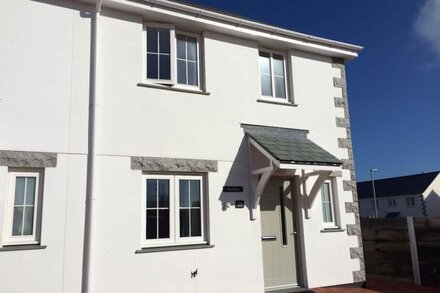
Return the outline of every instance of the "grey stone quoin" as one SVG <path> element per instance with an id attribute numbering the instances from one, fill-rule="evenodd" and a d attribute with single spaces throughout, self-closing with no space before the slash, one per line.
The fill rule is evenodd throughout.
<path id="1" fill-rule="evenodd" d="M 339 148 L 347 149 L 348 153 L 348 159 L 342 159 L 343 164 L 342 167 L 345 170 L 350 170 L 350 180 L 343 180 L 343 187 L 344 191 L 351 191 L 353 200 L 352 202 L 345 202 L 345 208 L 347 213 L 354 213 L 355 217 L 355 224 L 347 224 L 347 235 L 357 236 L 359 246 L 350 248 L 350 257 L 353 259 L 359 259 L 360 263 L 360 271 L 353 271 L 353 278 L 354 282 L 362 282 L 366 280 L 365 273 L 364 257 L 363 255 L 361 231 L 356 183 L 351 135 L 349 110 L 348 106 L 347 87 L 344 61 L 339 59 L 333 58 L 332 67 L 341 69 L 341 78 L 333 78 L 333 83 L 334 87 L 341 88 L 342 92 L 342 97 L 334 97 L 334 103 L 336 108 L 344 108 L 344 117 L 336 117 L 335 122 L 337 127 L 345 128 L 347 136 L 339 138 L 337 142 Z"/>

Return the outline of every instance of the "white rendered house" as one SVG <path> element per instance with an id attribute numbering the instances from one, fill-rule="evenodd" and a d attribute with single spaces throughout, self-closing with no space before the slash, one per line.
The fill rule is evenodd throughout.
<path id="1" fill-rule="evenodd" d="M 418 217 L 436 217 L 440 216 L 440 171 L 424 173 L 375 180 L 376 201 L 378 217 L 382 218 L 387 217 L 405 217 L 409 216 Z M 357 183 L 359 201 L 360 215 L 362 218 L 375 217 L 376 213 L 372 181 L 364 181 Z"/>
<path id="2" fill-rule="evenodd" d="M 0 273 L 0 292 L 260 292 L 359 283 L 365 280 L 350 129 L 344 64 L 357 56 L 362 47 L 306 35 L 195 6 L 164 0 L 145 1 L 113 0 L 89 1 L 35 0 L 3 0 L 0 5 Z"/>

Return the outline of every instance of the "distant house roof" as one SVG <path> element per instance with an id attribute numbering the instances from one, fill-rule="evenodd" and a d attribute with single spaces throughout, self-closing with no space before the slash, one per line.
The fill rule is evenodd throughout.
<path id="1" fill-rule="evenodd" d="M 376 197 L 383 197 L 398 196 L 418 194 L 422 194 L 428 187 L 432 182 L 438 175 L 440 171 L 425 173 L 420 174 L 397 177 L 375 180 Z M 357 182 L 358 199 L 373 198 L 372 181 Z"/>

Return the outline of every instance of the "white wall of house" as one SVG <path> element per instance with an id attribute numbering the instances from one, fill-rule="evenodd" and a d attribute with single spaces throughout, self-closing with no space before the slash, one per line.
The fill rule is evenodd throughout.
<path id="1" fill-rule="evenodd" d="M 440 175 L 437 175 L 437 176 L 423 194 L 423 195 L 426 205 L 427 212 L 428 216 L 432 217 L 436 217 L 440 216 Z"/>
<path id="2" fill-rule="evenodd" d="M 413 216 L 416 217 L 424 217 L 423 210 L 422 197 L 419 193 L 415 195 L 406 195 L 390 197 L 382 197 L 378 198 L 378 217 L 383 218 L 389 213 L 398 212 L 400 213 L 399 217 Z M 373 203 L 373 198 L 369 199 L 360 199 L 360 216 L 364 218 L 371 217 L 375 215 L 375 211 Z M 409 206 L 408 207 L 406 197 L 413 197 L 415 202 L 415 206 Z M 395 206 L 389 203 L 390 200 L 396 202 Z"/>
<path id="3" fill-rule="evenodd" d="M 101 49 L 99 89 L 100 106 L 98 157 L 96 242 L 92 260 L 94 292 L 176 292 L 263 292 L 263 277 L 260 220 L 250 221 L 248 208 L 222 210 L 222 201 L 249 200 L 248 160 L 240 123 L 307 129 L 312 140 L 340 159 L 348 158 L 347 149 L 338 148 L 338 137 L 345 137 L 345 129 L 336 127 L 335 117 L 344 117 L 343 108 L 334 108 L 334 96 L 341 96 L 341 90 L 333 87 L 333 77 L 340 77 L 340 70 L 332 67 L 331 58 L 298 51 L 290 51 L 293 70 L 294 101 L 299 107 L 259 103 L 260 90 L 257 42 L 207 31 L 203 32 L 206 88 L 210 95 L 183 93 L 136 86 L 143 79 L 143 21 L 149 21 L 133 14 L 105 10 L 101 22 Z M 90 20 L 78 10 L 51 4 L 21 0 L 4 0 L 0 6 L 0 56 L 9 56 L 0 60 L 0 149 L 53 152 L 59 153 L 57 167 L 45 169 L 43 216 L 41 244 L 48 247 L 42 250 L 0 252 L 0 274 L 5 281 L 0 282 L 0 292 L 79 292 L 81 272 L 87 142 L 87 127 Z M 216 247 L 207 249 L 135 254 L 141 248 L 142 186 L 142 172 L 130 169 L 130 156 L 142 156 L 218 160 L 218 173 L 209 173 L 209 241 Z M 302 212 L 308 287 L 353 283 L 352 271 L 359 270 L 359 260 L 350 258 L 350 247 L 358 247 L 357 237 L 349 236 L 345 232 L 321 233 L 323 226 L 320 196 L 311 208 L 311 218 L 306 220 Z M 350 171 L 343 171 L 343 176 L 337 179 L 341 228 L 355 223 L 354 214 L 345 214 L 345 202 L 352 202 L 351 192 L 343 191 L 342 180 L 350 180 Z M 7 167 L 0 167 L 0 230 L 4 227 L 4 202 L 6 195 Z M 244 193 L 222 194 L 223 185 L 244 185 Z M 198 276 L 191 279 L 190 272 L 198 268 Z"/>

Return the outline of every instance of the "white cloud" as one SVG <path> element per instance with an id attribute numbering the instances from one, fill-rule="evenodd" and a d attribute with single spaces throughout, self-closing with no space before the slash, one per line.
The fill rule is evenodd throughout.
<path id="1" fill-rule="evenodd" d="M 440 62 L 440 0 L 427 0 L 420 10 L 417 16 L 416 20 L 414 24 L 414 28 L 416 32 L 420 39 L 430 46 L 436 54 Z"/>

